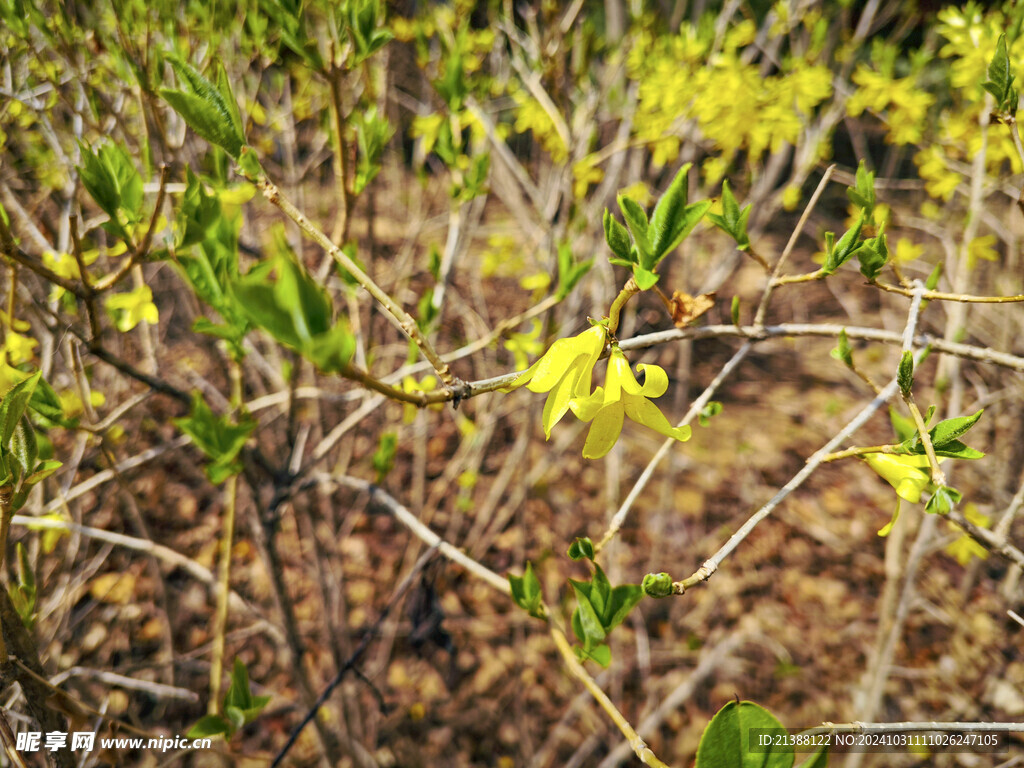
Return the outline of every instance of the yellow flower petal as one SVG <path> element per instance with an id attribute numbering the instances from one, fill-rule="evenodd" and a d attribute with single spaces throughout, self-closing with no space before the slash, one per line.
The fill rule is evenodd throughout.
<path id="1" fill-rule="evenodd" d="M 624 409 L 622 403 L 614 403 L 600 409 L 595 416 L 591 425 L 582 453 L 584 458 L 593 459 L 601 458 L 608 453 L 617 441 L 622 429 L 624 418 Z"/>
<path id="2" fill-rule="evenodd" d="M 894 487 L 899 497 L 913 503 L 918 503 L 923 492 L 931 480 L 930 474 L 926 469 L 928 461 L 926 456 L 908 455 L 897 455 L 874 453 L 863 457 L 871 468 Z"/>

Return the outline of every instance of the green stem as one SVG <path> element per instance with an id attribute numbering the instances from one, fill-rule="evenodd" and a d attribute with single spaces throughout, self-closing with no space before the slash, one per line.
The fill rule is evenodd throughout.
<path id="1" fill-rule="evenodd" d="M 946 476 L 939 466 L 932 441 L 919 409 L 910 392 L 903 394 L 903 398 L 909 409 L 913 418 L 930 464 L 932 482 L 939 487 L 946 486 Z"/>
<path id="2" fill-rule="evenodd" d="M 219 714 L 221 682 L 223 672 L 226 629 L 230 591 L 231 556 L 237 505 L 238 477 L 236 473 L 227 479 L 224 492 L 224 527 L 221 540 L 219 558 L 217 600 L 213 631 L 213 645 L 211 654 L 209 714 Z M 232 360 L 229 369 L 231 384 L 231 405 L 236 414 L 243 401 L 241 368 L 237 360 Z"/>
<path id="3" fill-rule="evenodd" d="M 609 315 L 608 330 L 610 335 L 614 337 L 618 328 L 622 309 L 631 297 L 641 291 L 635 280 L 632 276 L 631 276 L 611 305 L 609 311 Z"/>

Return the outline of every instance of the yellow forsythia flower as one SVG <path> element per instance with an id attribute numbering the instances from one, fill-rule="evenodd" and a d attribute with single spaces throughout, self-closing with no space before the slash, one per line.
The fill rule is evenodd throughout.
<path id="1" fill-rule="evenodd" d="M 871 468 L 894 487 L 899 497 L 913 503 L 918 503 L 923 492 L 931 482 L 927 456 L 921 455 L 900 455 L 873 453 L 863 457 Z"/>
<path id="2" fill-rule="evenodd" d="M 602 326 L 596 325 L 577 336 L 557 340 L 541 358 L 502 391 L 509 391 L 525 384 L 529 390 L 537 393 L 548 392 L 542 418 L 546 438 L 550 438 L 551 430 L 570 408 L 570 400 L 589 396 L 593 368 L 604 349 L 607 332 Z"/>
<path id="3" fill-rule="evenodd" d="M 673 427 L 659 409 L 648 398 L 660 397 L 668 388 L 668 377 L 664 370 L 656 365 L 639 365 L 637 369 L 646 375 L 643 386 L 637 382 L 624 355 L 617 346 L 612 346 L 605 387 L 598 387 L 594 393 L 584 398 L 573 398 L 569 403 L 575 415 L 582 421 L 592 422 L 583 451 L 583 458 L 599 458 L 608 453 L 618 439 L 625 417 L 649 427 L 663 435 L 682 441 L 688 440 L 691 434 L 689 426 Z"/>

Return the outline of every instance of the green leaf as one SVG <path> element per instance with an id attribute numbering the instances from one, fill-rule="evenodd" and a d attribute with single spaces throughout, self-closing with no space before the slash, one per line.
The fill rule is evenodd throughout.
<path id="1" fill-rule="evenodd" d="M 572 647 L 577 658 L 581 663 L 590 660 L 594 661 L 604 668 L 609 668 L 611 661 L 611 651 L 609 646 L 605 644 L 601 644 L 588 650 L 577 646 Z"/>
<path id="2" fill-rule="evenodd" d="M 376 484 L 382 483 L 386 476 L 394 467 L 397 444 L 397 433 L 393 432 L 387 432 L 381 435 L 378 448 L 372 456 L 372 464 L 377 474 Z"/>
<path id="3" fill-rule="evenodd" d="M 691 164 L 686 164 L 677 173 L 669 187 L 659 200 L 652 215 L 648 232 L 651 244 L 653 262 L 644 265 L 650 269 L 675 249 L 692 230 L 711 206 L 711 201 L 702 201 L 687 206 L 687 173 Z"/>
<path id="4" fill-rule="evenodd" d="M 33 485 L 41 481 L 52 474 L 63 465 L 61 461 L 49 459 L 41 462 L 37 465 L 32 473 L 26 477 L 24 481 L 25 485 Z"/>
<path id="5" fill-rule="evenodd" d="M 829 352 L 833 358 L 841 361 L 849 367 L 853 368 L 852 350 L 844 327 L 840 332 L 838 339 L 838 346 Z"/>
<path id="6" fill-rule="evenodd" d="M 195 69 L 192 65 L 173 56 L 166 56 L 167 60 L 177 76 L 180 90 L 161 88 L 160 94 L 185 120 L 194 131 L 211 143 L 221 147 L 233 158 L 238 160 L 245 141 L 237 105 L 228 105 L 235 100 L 226 81 L 222 84 L 228 90 L 226 94 Z"/>
<path id="7" fill-rule="evenodd" d="M 866 240 L 855 252 L 860 264 L 860 272 L 870 281 L 874 281 L 878 276 L 889 259 L 889 254 L 885 232 L 879 232 L 878 236 Z"/>
<path id="8" fill-rule="evenodd" d="M 776 728 L 780 734 L 784 732 L 781 723 L 765 709 L 750 701 L 730 701 L 718 711 L 706 728 L 699 743 L 695 768 L 791 768 L 794 761 L 794 751 L 792 745 L 764 747 L 764 751 L 752 751 L 750 741 L 752 728 Z"/>
<path id="9" fill-rule="evenodd" d="M 583 276 L 588 272 L 592 265 L 593 258 L 579 264 L 574 264 L 571 246 L 569 243 L 563 243 L 558 246 L 558 280 L 557 297 L 560 301 L 567 296 Z"/>
<path id="10" fill-rule="evenodd" d="M 234 706 L 241 710 L 249 709 L 255 703 L 250 688 L 250 683 L 246 665 L 237 656 L 234 661 L 231 676 L 231 683 L 225 695 L 224 702 L 225 707 Z"/>
<path id="11" fill-rule="evenodd" d="M 249 436 L 256 426 L 256 422 L 247 418 L 236 424 L 231 422 L 227 416 L 215 416 L 201 395 L 198 391 L 193 394 L 190 416 L 173 420 L 175 425 L 191 438 L 196 445 L 212 462 L 208 469 L 208 478 L 215 484 L 219 484 L 228 476 L 242 470 L 241 464 L 235 464 L 235 460 Z"/>
<path id="12" fill-rule="evenodd" d="M 654 286 L 659 281 L 659 275 L 637 264 L 633 264 L 633 269 L 634 279 L 641 290 L 647 290 Z"/>
<path id="13" fill-rule="evenodd" d="M 910 394 L 913 386 L 914 361 L 911 352 L 905 351 L 902 355 L 897 374 L 898 385 L 902 393 L 906 396 Z"/>
<path id="14" fill-rule="evenodd" d="M 939 262 L 933 269 L 926 281 L 925 286 L 928 291 L 934 291 L 937 286 L 943 270 L 943 262 Z"/>
<path id="15" fill-rule="evenodd" d="M 38 455 L 38 448 L 35 431 L 27 415 L 25 413 L 15 426 L 10 445 L 10 451 L 20 467 L 20 476 L 24 477 L 33 471 Z"/>
<path id="16" fill-rule="evenodd" d="M 996 50 L 989 64 L 987 72 L 988 79 L 981 86 L 994 97 L 997 111 L 1012 113 L 1016 111 L 1018 99 L 1016 91 L 1012 86 L 1014 75 L 1007 48 L 1006 35 L 1002 33 L 997 42 Z"/>
<path id="17" fill-rule="evenodd" d="M 855 186 L 847 188 L 847 195 L 851 202 L 862 209 L 862 214 L 866 221 L 871 221 L 876 202 L 874 187 L 875 173 L 867 171 L 863 159 L 858 164 L 855 180 Z"/>
<path id="18" fill-rule="evenodd" d="M 56 393 L 50 384 L 45 379 L 40 378 L 29 402 L 29 408 L 34 411 L 44 419 L 54 423 L 73 428 L 76 421 L 65 419 L 62 406 Z"/>
<path id="19" fill-rule="evenodd" d="M 643 598 L 645 593 L 641 585 L 633 584 L 616 586 L 611 593 L 605 613 L 604 628 L 609 632 L 624 621 L 634 606 Z"/>
<path id="20" fill-rule="evenodd" d="M 589 595 L 583 588 L 581 583 L 570 579 L 577 601 L 577 607 L 572 616 L 573 629 L 577 637 L 584 645 L 584 649 L 590 649 L 601 643 L 606 638 L 606 633 Z"/>
<path id="21" fill-rule="evenodd" d="M 343 318 L 331 325 L 333 306 L 327 293 L 297 262 L 289 252 L 282 252 L 276 257 L 258 264 L 231 285 L 230 289 L 238 309 L 252 324 L 270 333 L 277 341 L 300 352 L 325 373 L 342 371 L 348 363 L 354 350 L 354 341 Z"/>
<path id="22" fill-rule="evenodd" d="M 916 426 L 912 418 L 901 415 L 895 408 L 890 407 L 889 412 L 890 420 L 896 435 L 901 442 L 910 440 L 917 436 Z"/>
<path id="23" fill-rule="evenodd" d="M 16 429 L 30 402 L 41 377 L 41 372 L 37 372 L 14 385 L 9 389 L 0 402 L 0 450 L 6 450 Z"/>
<path id="24" fill-rule="evenodd" d="M 934 448 L 936 456 L 960 459 L 974 460 L 982 458 L 986 455 L 982 452 L 967 446 L 959 440 L 953 440 L 946 443 L 940 448 Z M 923 445 L 919 445 L 915 453 L 925 453 Z"/>
<path id="25" fill-rule="evenodd" d="M 731 310 L 731 318 L 734 325 L 739 326 L 740 324 L 740 299 L 738 295 L 732 297 Z"/>
<path id="26" fill-rule="evenodd" d="M 936 514 L 946 514 L 954 508 L 962 499 L 962 493 L 954 488 L 946 486 L 942 486 L 933 493 L 926 506 L 926 512 Z"/>
<path id="27" fill-rule="evenodd" d="M 814 753 L 797 768 L 827 768 L 828 764 L 828 756 L 829 752 L 827 746 L 823 746 Z"/>
<path id="28" fill-rule="evenodd" d="M 709 401 L 704 407 L 698 417 L 699 426 L 706 427 L 709 425 L 711 419 L 721 413 L 724 407 L 720 401 Z"/>
<path id="29" fill-rule="evenodd" d="M 821 270 L 826 274 L 832 274 L 853 255 L 860 243 L 860 236 L 865 220 L 862 214 L 853 227 L 848 230 L 832 248 L 828 247 L 830 233 L 826 233 L 826 260 Z"/>
<path id="30" fill-rule="evenodd" d="M 569 548 L 568 555 L 572 560 L 577 561 L 585 558 L 593 561 L 595 556 L 593 542 L 589 537 L 576 538 Z"/>
<path id="31" fill-rule="evenodd" d="M 929 431 L 933 446 L 937 449 L 945 446 L 965 434 L 977 423 L 985 409 L 981 409 L 973 415 L 943 420 Z"/>
<path id="32" fill-rule="evenodd" d="M 648 232 L 648 222 L 646 214 L 642 207 L 630 198 L 619 195 L 618 202 L 639 257 L 638 263 L 648 270 L 654 266 L 655 256 Z"/>
<path id="33" fill-rule="evenodd" d="M 95 152 L 81 144 L 82 165 L 77 168 L 83 185 L 98 205 L 110 218 L 115 233 L 124 235 L 124 228 L 118 212 L 123 211 L 126 215 L 126 222 L 131 223 L 139 222 L 144 196 L 143 181 L 126 150 L 114 143 L 105 140 Z"/>
<path id="34" fill-rule="evenodd" d="M 508 575 L 513 601 L 521 608 L 525 610 L 533 617 L 543 619 L 541 586 L 530 562 L 528 560 L 523 577 Z"/>
<path id="35" fill-rule="evenodd" d="M 177 248 L 182 249 L 201 242 L 206 239 L 208 231 L 221 215 L 220 200 L 214 195 L 207 194 L 203 184 L 190 168 L 186 168 L 186 187 L 178 213 L 175 227 Z"/>
<path id="36" fill-rule="evenodd" d="M 219 715 L 208 714 L 202 717 L 186 734 L 187 738 L 195 739 L 198 738 L 208 738 L 219 735 L 229 733 L 231 725 L 225 718 Z"/>
<path id="37" fill-rule="evenodd" d="M 734 238 L 738 249 L 745 250 L 751 246 L 747 230 L 747 222 L 753 205 L 748 204 L 741 211 L 731 190 L 728 180 L 724 180 L 722 190 L 722 199 L 723 211 L 722 215 L 707 213 L 708 218 L 714 225 Z"/>

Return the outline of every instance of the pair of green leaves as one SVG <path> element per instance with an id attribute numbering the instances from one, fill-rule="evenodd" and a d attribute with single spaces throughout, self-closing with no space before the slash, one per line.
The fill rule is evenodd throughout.
<path id="1" fill-rule="evenodd" d="M 594 259 L 590 259 L 578 263 L 574 261 L 571 245 L 567 242 L 559 244 L 557 251 L 558 280 L 557 291 L 557 297 L 559 301 L 567 297 L 578 282 L 591 268 Z"/>
<path id="2" fill-rule="evenodd" d="M 242 120 L 225 70 L 220 61 L 215 59 L 212 63 L 214 83 L 188 63 L 170 55 L 165 58 L 176 74 L 179 89 L 162 88 L 159 93 L 182 117 L 193 130 L 212 144 L 220 147 L 239 163 L 239 167 L 246 176 L 252 179 L 258 178 L 262 172 L 254 153 L 246 146 Z"/>
<path id="3" fill-rule="evenodd" d="M 218 416 L 213 413 L 199 392 L 194 392 L 190 416 L 174 420 L 175 425 L 191 438 L 198 448 L 211 460 L 205 468 L 205 473 L 212 483 L 219 484 L 232 475 L 242 471 L 242 464 L 237 458 L 251 432 L 256 428 L 256 422 L 246 417 L 236 423 L 226 416 Z"/>
<path id="4" fill-rule="evenodd" d="M 611 651 L 605 640 L 609 632 L 621 623 L 644 595 L 641 585 L 627 584 L 613 587 L 601 567 L 594 562 L 595 552 L 592 541 L 588 538 L 575 539 L 568 551 L 569 557 L 575 561 L 586 559 L 592 561 L 594 572 L 592 578 L 587 581 L 569 580 L 578 604 L 571 617 L 572 630 L 581 645 L 573 647 L 579 661 L 592 660 L 607 668 L 611 661 Z M 540 584 L 531 563 L 527 562 L 523 577 L 508 575 L 513 601 L 531 616 L 543 620 L 548 619 Z"/>
<path id="5" fill-rule="evenodd" d="M 249 327 L 248 321 L 228 288 L 239 279 L 238 254 L 238 217 L 229 218 L 224 212 L 220 201 L 216 195 L 207 193 L 203 183 L 188 169 L 186 187 L 176 224 L 177 241 L 176 260 L 181 273 L 200 299 L 217 311 L 224 323 L 218 324 L 205 317 L 197 317 L 192 330 L 224 339 L 230 346 L 235 359 L 240 359 L 243 354 L 241 341 Z"/>
<path id="6" fill-rule="evenodd" d="M 39 397 L 34 396 L 41 381 L 41 372 L 36 372 L 11 387 L 0 401 L 0 487 L 7 486 L 12 492 L 10 512 L 18 511 L 24 504 L 31 486 L 43 480 L 62 466 L 60 461 L 39 458 L 39 446 L 36 433 L 28 414 L 29 407 L 40 406 L 44 416 L 55 415 L 53 404 L 46 395 L 52 395 L 52 389 L 45 385 Z M 59 400 L 55 412 L 60 413 Z"/>
<path id="7" fill-rule="evenodd" d="M 766 709 L 750 701 L 730 701 L 719 710 L 705 729 L 698 747 L 695 768 L 792 768 L 795 761 L 795 751 L 782 724 Z M 801 764 L 800 768 L 825 768 L 827 764 L 827 748 L 822 747 Z M 765 736 L 766 745 L 761 746 L 759 736 Z"/>
<path id="8" fill-rule="evenodd" d="M 223 735 L 229 739 L 241 728 L 256 719 L 272 698 L 268 695 L 256 696 L 251 692 L 248 672 L 245 664 L 236 657 L 233 667 L 230 685 L 225 695 L 222 708 L 223 714 L 212 714 L 204 716 L 188 731 L 187 736 L 193 739 Z"/>
<path id="9" fill-rule="evenodd" d="M 353 47 L 355 65 L 360 64 L 394 38 L 393 32 L 383 26 L 384 12 L 380 0 L 349 0 L 342 5 L 345 30 Z"/>
<path id="10" fill-rule="evenodd" d="M 712 205 L 709 200 L 688 204 L 687 173 L 691 164 L 686 164 L 679 171 L 666 191 L 659 200 L 649 221 L 645 211 L 637 202 L 628 197 L 620 195 L 618 201 L 626 226 L 619 223 L 606 208 L 603 218 L 605 238 L 614 255 L 610 259 L 611 263 L 631 268 L 637 284 L 643 291 L 653 287 L 660 277 L 654 272 L 660 261 L 672 252 L 691 232 Z"/>
<path id="11" fill-rule="evenodd" d="M 722 188 L 722 197 L 723 211 L 721 215 L 708 213 L 708 218 L 714 225 L 732 237 L 736 242 L 736 247 L 743 252 L 750 248 L 750 242 L 747 230 L 747 223 L 753 206 L 749 203 L 741 210 L 727 180 L 724 180 Z"/>
<path id="12" fill-rule="evenodd" d="M 937 457 L 974 460 L 984 457 L 984 453 L 965 445 L 959 439 L 977 424 L 983 413 L 984 408 L 971 415 L 942 420 L 927 432 Z M 899 452 L 904 454 L 925 455 L 925 449 L 912 420 L 893 414 L 893 423 L 901 440 Z M 930 421 L 935 409 L 931 406 L 925 416 L 925 425 Z"/>
<path id="13" fill-rule="evenodd" d="M 277 256 L 261 262 L 231 285 L 236 307 L 252 324 L 265 330 L 279 342 L 297 351 L 312 362 L 324 373 L 341 372 L 346 368 L 354 350 L 355 342 L 343 318 L 334 319 L 332 302 L 328 294 L 306 271 L 286 249 L 282 248 Z"/>
<path id="14" fill-rule="evenodd" d="M 126 228 L 141 222 L 144 197 L 144 187 L 142 178 L 127 152 L 120 146 L 111 142 L 103 142 L 95 152 L 81 144 L 82 164 L 77 168 L 83 185 L 97 204 L 110 218 L 104 225 L 105 230 L 117 236 L 128 237 Z"/>
<path id="15" fill-rule="evenodd" d="M 641 585 L 629 584 L 613 587 L 602 569 L 594 560 L 594 548 L 589 538 L 575 540 L 568 553 L 572 560 L 588 559 L 593 563 L 594 573 L 590 581 L 580 581 L 569 579 L 577 601 L 577 607 L 572 614 L 571 623 L 575 635 L 582 645 L 573 647 L 577 657 L 582 661 L 589 659 L 594 660 L 603 667 L 608 667 L 611 661 L 611 650 L 604 641 L 612 629 L 620 624 L 644 595 Z"/>

